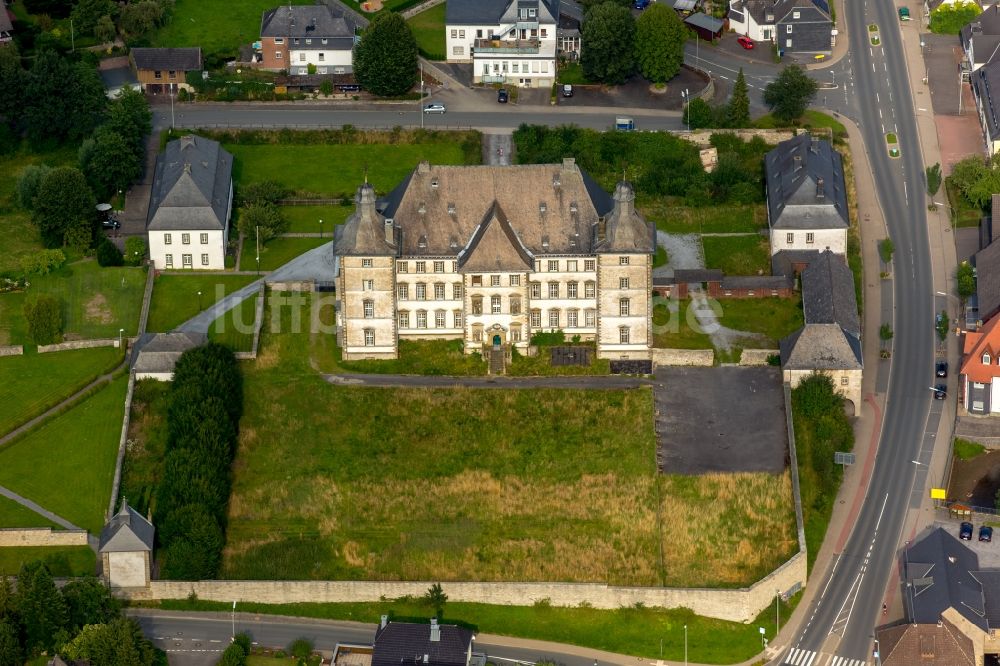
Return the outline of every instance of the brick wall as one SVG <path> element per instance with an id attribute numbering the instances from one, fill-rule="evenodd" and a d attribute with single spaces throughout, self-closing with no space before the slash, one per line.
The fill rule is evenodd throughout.
<path id="1" fill-rule="evenodd" d="M 86 530 L 64 530 L 54 531 L 50 528 L 6 528 L 0 530 L 0 547 L 42 547 L 65 546 L 86 546 L 88 534 Z"/>
<path id="2" fill-rule="evenodd" d="M 652 349 L 652 359 L 655 366 L 712 366 L 714 363 L 714 350 L 710 349 Z"/>

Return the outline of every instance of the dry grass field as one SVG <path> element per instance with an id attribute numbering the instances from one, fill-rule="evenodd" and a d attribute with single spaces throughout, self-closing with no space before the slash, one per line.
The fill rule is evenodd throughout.
<path id="1" fill-rule="evenodd" d="M 794 553 L 795 537 L 788 475 L 748 474 L 689 478 L 656 475 L 650 389 L 626 391 L 521 390 L 398 390 L 333 386 L 323 381 L 316 369 L 328 367 L 335 350 L 330 333 L 292 332 L 293 307 L 269 312 L 258 361 L 244 364 L 246 401 L 229 515 L 223 578 L 323 579 L 554 580 L 642 585 L 740 586 L 758 579 Z"/>

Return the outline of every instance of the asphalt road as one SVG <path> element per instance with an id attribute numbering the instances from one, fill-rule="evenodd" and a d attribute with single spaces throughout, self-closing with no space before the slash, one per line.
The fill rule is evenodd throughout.
<path id="1" fill-rule="evenodd" d="M 895 7 L 891 3 L 862 1 L 846 8 L 859 122 L 869 154 L 879 200 L 895 246 L 894 313 L 883 313 L 896 332 L 881 439 L 868 493 L 845 548 L 826 577 L 809 582 L 822 590 L 806 613 L 807 620 L 793 644 L 798 649 L 854 659 L 871 658 L 873 627 L 881 621 L 880 609 L 902 538 L 902 529 L 908 509 L 919 505 L 928 467 L 911 461 L 929 462 L 941 408 L 932 404 L 929 386 L 932 379 L 934 347 L 932 269 L 930 259 L 920 147 Z M 865 25 L 871 21 L 882 26 L 882 48 L 870 49 Z M 900 140 L 901 158 L 891 160 L 886 150 L 885 133 L 895 132 Z M 786 663 L 788 652 L 776 663 Z"/>

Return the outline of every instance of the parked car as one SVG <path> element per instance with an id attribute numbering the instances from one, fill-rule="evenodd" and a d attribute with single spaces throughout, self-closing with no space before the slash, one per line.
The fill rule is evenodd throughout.
<path id="1" fill-rule="evenodd" d="M 940 361 L 936 363 L 935 370 L 935 376 L 941 378 L 947 377 L 948 371 L 948 363 L 945 361 Z"/>
<path id="2" fill-rule="evenodd" d="M 973 524 L 970 522 L 962 522 L 960 526 L 960 533 L 959 535 L 961 540 L 967 540 L 971 541 L 973 533 Z"/>
<path id="3" fill-rule="evenodd" d="M 990 543 L 992 539 L 993 528 L 988 526 L 981 526 L 979 531 L 978 538 L 979 541 L 982 542 Z"/>
<path id="4" fill-rule="evenodd" d="M 110 230 L 116 230 L 120 229 L 121 225 L 119 221 L 112 218 L 108 218 L 101 221 L 101 225 L 103 229 Z"/>
<path id="5" fill-rule="evenodd" d="M 562 97 L 572 97 L 574 93 L 573 86 L 570 84 L 564 84 L 562 87 Z"/>
<path id="6" fill-rule="evenodd" d="M 426 114 L 433 113 L 437 113 L 444 114 L 446 111 L 446 106 L 441 103 L 430 103 L 425 106 L 423 112 Z"/>
<path id="7" fill-rule="evenodd" d="M 751 50 L 754 48 L 755 44 L 753 40 L 747 36 L 744 35 L 737 38 L 737 40 L 741 47 L 747 50 Z"/>
<path id="8" fill-rule="evenodd" d="M 901 7 L 898 9 L 899 17 L 900 21 L 907 21 L 911 20 L 909 9 L 906 7 Z"/>
<path id="9" fill-rule="evenodd" d="M 650 4 L 650 0 L 634 0 L 633 8 L 637 10 L 644 10 Z"/>
<path id="10" fill-rule="evenodd" d="M 498 92 L 497 99 L 498 103 L 507 103 L 509 95 L 507 89 L 499 89 Z"/>
<path id="11" fill-rule="evenodd" d="M 946 399 L 947 395 L 947 389 L 946 385 L 942 384 L 936 384 L 934 391 L 934 398 L 937 400 L 942 400 Z"/>
<path id="12" fill-rule="evenodd" d="M 340 92 L 360 92 L 362 87 L 358 84 L 337 84 L 335 87 L 336 90 Z"/>

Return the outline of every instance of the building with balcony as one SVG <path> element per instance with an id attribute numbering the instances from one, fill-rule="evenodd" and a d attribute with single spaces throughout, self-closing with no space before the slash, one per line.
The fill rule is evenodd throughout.
<path id="1" fill-rule="evenodd" d="M 446 49 L 448 62 L 472 63 L 474 82 L 507 84 L 525 87 L 550 87 L 555 80 L 558 39 L 558 0 L 448 0 L 446 11 Z"/>
<path id="2" fill-rule="evenodd" d="M 397 358 L 399 339 L 462 339 L 466 353 L 527 348 L 533 333 L 558 331 L 595 343 L 599 358 L 648 360 L 652 341 L 651 269 L 655 245 L 654 229 L 635 209 L 632 185 L 620 181 L 611 197 L 568 157 L 562 164 L 502 166 L 433 166 L 424 161 L 392 192 L 379 201 L 368 183 L 358 189 L 355 212 L 337 231 L 333 251 L 337 268 L 337 332 L 345 360 Z"/>
<path id="3" fill-rule="evenodd" d="M 262 13 L 260 40 L 255 58 L 262 68 L 272 70 L 286 70 L 289 74 L 297 76 L 313 74 L 349 74 L 353 72 L 353 49 L 356 42 L 357 27 L 352 18 L 344 12 L 335 12 L 328 4 L 294 5 L 281 6 Z"/>

